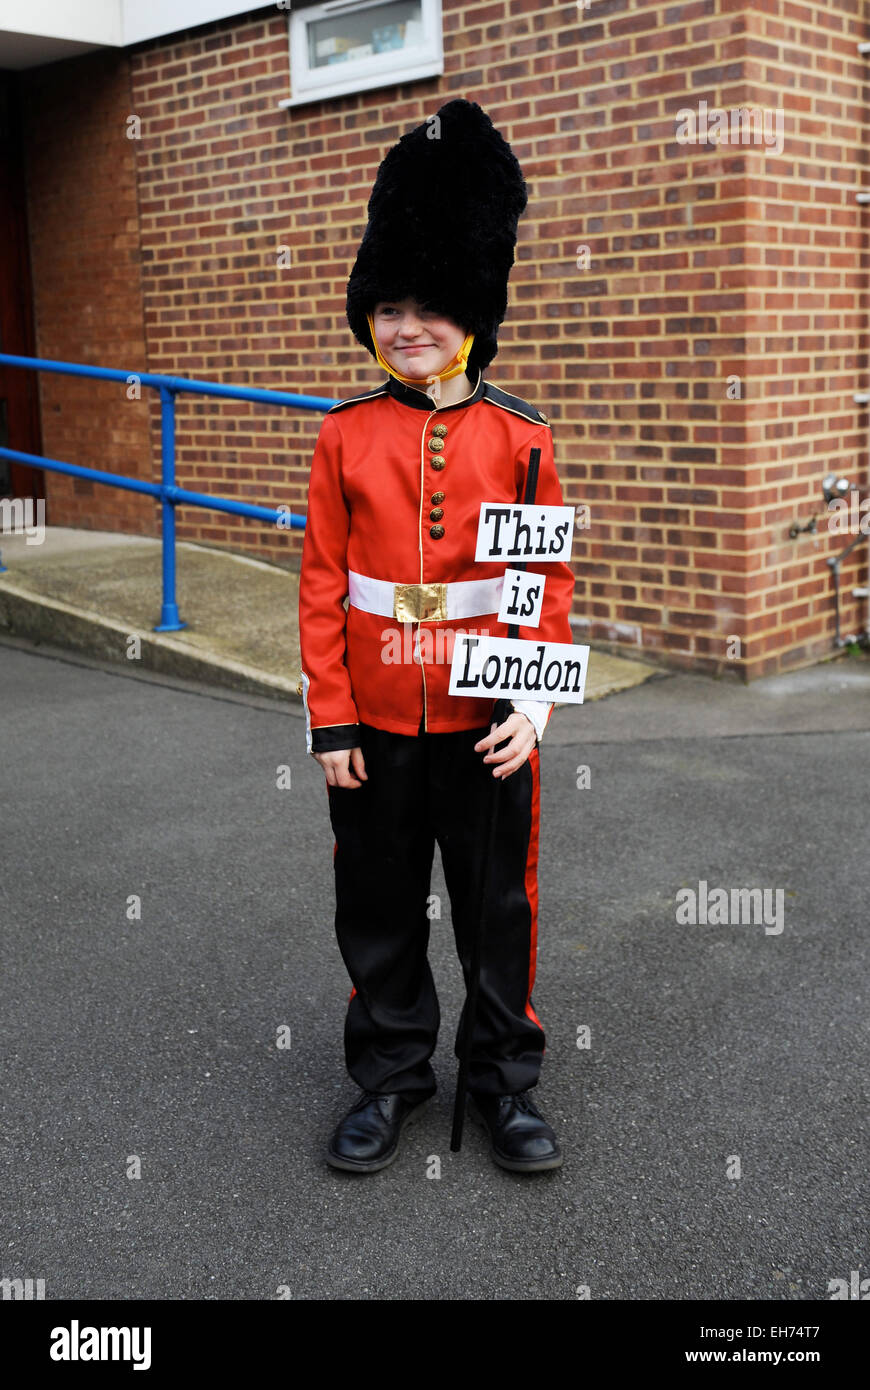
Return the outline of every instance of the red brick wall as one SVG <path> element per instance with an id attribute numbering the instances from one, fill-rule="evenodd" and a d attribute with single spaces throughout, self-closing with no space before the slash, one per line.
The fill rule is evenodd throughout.
<path id="1" fill-rule="evenodd" d="M 831 535 L 823 515 L 818 536 L 788 537 L 792 520 L 806 521 L 823 505 L 820 483 L 827 471 L 846 474 L 867 497 L 867 409 L 853 404 L 852 393 L 867 386 L 867 212 L 854 199 L 867 184 L 867 59 L 857 54 L 857 44 L 870 36 L 861 0 L 775 1 L 746 11 L 745 83 L 735 83 L 736 100 L 784 109 L 783 155 L 753 152 L 746 165 L 743 281 L 746 391 L 742 411 L 729 403 L 720 420 L 721 465 L 728 465 L 734 426 L 744 433 L 732 455 L 743 475 L 737 490 L 722 490 L 720 509 L 743 513 L 743 545 L 732 547 L 743 562 L 722 590 L 739 594 L 745 604 L 750 676 L 820 657 L 830 651 L 834 626 L 831 573 L 825 559 L 841 551 L 849 539 Z M 850 598 L 853 586 L 867 582 L 868 545 L 862 544 L 842 569 L 842 631 L 853 634 L 865 628 L 867 603 Z M 726 296 L 734 286 L 723 273 L 718 327 L 730 331 Z M 723 202 L 732 195 L 726 173 L 715 194 Z M 732 100 L 727 67 L 718 89 Z"/>
<path id="2" fill-rule="evenodd" d="M 741 667 L 750 677 L 821 656 L 830 650 L 833 627 L 831 576 L 825 560 L 845 543 L 827 534 L 789 539 L 792 520 L 806 521 L 822 505 L 820 482 L 826 471 L 844 471 L 866 491 L 865 415 L 850 399 L 866 375 L 865 214 L 855 202 L 866 162 L 866 111 L 861 102 L 867 64 L 855 47 L 868 33 L 857 0 L 799 4 L 775 0 L 757 6 L 725 1 L 614 11 L 585 50 L 584 90 L 597 96 L 591 124 L 606 107 L 605 128 L 576 168 L 587 195 L 585 227 L 599 272 L 582 283 L 588 314 L 581 333 L 587 352 L 582 367 L 592 480 L 612 526 L 607 544 L 593 531 L 590 555 L 603 578 L 590 586 L 594 618 L 638 625 L 642 648 L 713 669 L 727 655 L 729 634 L 742 636 Z M 675 144 L 674 113 L 705 98 L 710 107 L 758 106 L 783 111 L 783 153 L 750 145 L 723 147 Z M 855 582 L 866 579 L 866 547 L 843 571 L 844 630 L 863 628 L 865 607 L 848 596 Z M 740 377 L 741 400 L 726 399 L 726 379 Z"/>
<path id="3" fill-rule="evenodd" d="M 864 60 L 855 51 L 866 30 L 857 0 L 702 1 L 670 5 L 591 0 L 587 11 L 551 0 L 444 0 L 444 77 L 279 111 L 288 89 L 287 17 L 271 8 L 98 59 L 77 59 L 35 73 L 30 206 L 41 351 L 75 358 L 336 397 L 364 389 L 382 378 L 344 320 L 345 283 L 365 222 L 365 206 L 378 163 L 388 145 L 454 95 L 480 101 L 513 145 L 531 188 L 499 353 L 487 375 L 549 414 L 567 501 L 590 505 L 592 524 L 576 548 L 578 638 L 674 663 L 755 676 L 829 652 L 833 623 L 828 557 L 846 543 L 826 533 L 789 540 L 788 526 L 820 509 L 822 474 L 843 471 L 866 491 L 865 414 L 850 401 L 866 375 L 865 214 L 855 201 L 865 165 Z M 179 483 L 299 511 L 320 416 L 183 399 L 178 410 Z M 94 410 L 72 407 L 73 386 L 55 380 L 42 411 L 47 450 L 78 459 L 86 442 L 98 466 L 116 467 L 122 444 L 134 469 L 145 463 L 144 407 L 124 404 L 106 387 L 96 440 Z M 704 101 L 716 108 L 783 108 L 785 149 L 678 144 L 675 113 Z M 178 533 L 294 564 L 301 539 L 243 519 L 181 509 Z M 83 514 L 69 497 L 70 522 L 140 529 L 151 504 L 102 491 Z M 864 605 L 848 595 L 866 576 L 866 547 L 843 568 L 844 629 L 862 628 Z M 125 140 L 122 121 L 130 111 L 142 118 L 141 140 Z M 152 467 L 159 468 L 158 416 L 151 407 Z M 55 248 L 72 224 L 78 247 Z M 731 376 L 739 377 L 740 400 L 725 395 Z M 64 427 L 51 416 L 55 400 L 62 399 Z M 290 247 L 290 266 L 276 263 L 280 246 Z M 577 268 L 580 247 L 588 247 L 589 268 Z"/>
<path id="4" fill-rule="evenodd" d="M 125 136 L 125 121 L 132 108 L 128 58 L 109 52 L 100 52 L 22 73 L 25 160 L 37 356 L 49 359 L 144 370 L 148 361 L 142 314 L 142 293 L 135 148 Z M 126 385 L 39 372 L 43 456 L 133 476 L 151 478 L 154 456 L 146 403 L 127 400 Z M 145 496 L 46 472 L 46 521 L 56 525 L 157 534 L 153 501 Z"/>

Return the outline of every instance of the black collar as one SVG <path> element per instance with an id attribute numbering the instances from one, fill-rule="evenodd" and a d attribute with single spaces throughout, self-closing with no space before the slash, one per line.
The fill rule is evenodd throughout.
<path id="1" fill-rule="evenodd" d="M 477 384 L 468 397 L 452 405 L 437 408 L 431 397 L 413 387 L 407 386 L 390 374 L 387 379 L 387 390 L 392 397 L 401 403 L 430 413 L 434 410 L 445 411 L 463 408 L 475 404 L 483 398 L 485 385 L 482 373 L 478 368 L 477 373 Z M 470 387 L 472 382 L 465 374 Z"/>

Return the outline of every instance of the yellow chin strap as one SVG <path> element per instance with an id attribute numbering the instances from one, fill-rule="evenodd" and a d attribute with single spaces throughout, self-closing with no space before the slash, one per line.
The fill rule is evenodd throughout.
<path id="1" fill-rule="evenodd" d="M 442 382 L 453 378 L 466 370 L 468 359 L 474 339 L 474 334 L 469 334 L 452 360 L 444 370 L 437 375 L 437 379 Z M 368 313 L 367 319 L 378 365 L 402 383 L 419 387 L 421 382 L 430 378 L 404 376 L 388 362 L 382 354 L 376 337 L 372 315 Z"/>

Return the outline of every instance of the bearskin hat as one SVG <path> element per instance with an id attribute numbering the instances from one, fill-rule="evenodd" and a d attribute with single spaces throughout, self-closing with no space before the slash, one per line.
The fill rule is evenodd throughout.
<path id="1" fill-rule="evenodd" d="M 411 298 L 452 319 L 475 336 L 468 369 L 485 368 L 497 353 L 497 330 L 506 313 L 508 275 L 513 264 L 518 221 L 527 204 L 527 188 L 516 156 L 479 105 L 459 99 L 447 103 L 429 120 L 404 135 L 382 160 L 368 204 L 368 222 L 347 286 L 347 320 L 357 340 L 375 355 L 366 317 L 379 301 Z"/>

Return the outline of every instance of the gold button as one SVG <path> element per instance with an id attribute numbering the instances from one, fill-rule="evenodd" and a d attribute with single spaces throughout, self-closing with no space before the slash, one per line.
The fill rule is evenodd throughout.
<path id="1" fill-rule="evenodd" d="M 443 537 L 445 533 L 445 528 L 440 525 L 435 525 L 430 528 L 430 536 L 434 539 L 439 539 Z"/>
<path id="2" fill-rule="evenodd" d="M 437 522 L 443 518 L 444 513 L 442 507 L 435 507 L 430 511 L 429 516 L 430 520 Z"/>
<path id="3" fill-rule="evenodd" d="M 444 449 L 444 441 L 440 438 L 431 438 L 428 442 L 428 447 L 430 451 L 437 453 Z"/>
<path id="4" fill-rule="evenodd" d="M 447 435 L 448 427 L 442 424 L 437 424 L 433 426 L 432 434 L 438 437 L 443 437 Z"/>
<path id="5" fill-rule="evenodd" d="M 298 682 L 296 687 L 296 691 L 297 695 L 303 695 L 303 682 L 301 678 Z"/>
<path id="6" fill-rule="evenodd" d="M 437 471 L 443 470 L 446 460 L 443 458 L 436 458 L 431 459 L 431 467 Z"/>
<path id="7" fill-rule="evenodd" d="M 437 491 L 431 495 L 431 503 L 438 504 L 444 501 L 445 497 L 445 493 L 442 491 Z"/>

